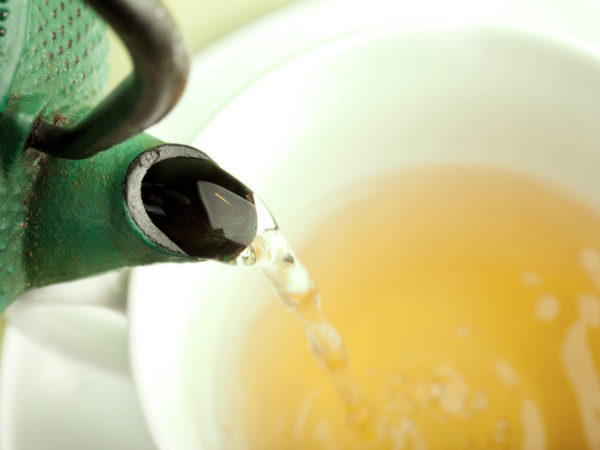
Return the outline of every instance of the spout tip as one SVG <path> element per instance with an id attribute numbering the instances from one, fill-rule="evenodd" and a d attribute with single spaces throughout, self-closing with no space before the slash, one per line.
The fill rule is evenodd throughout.
<path id="1" fill-rule="evenodd" d="M 140 230 L 150 241 L 168 251 L 197 259 L 213 259 L 226 261 L 236 257 L 251 243 L 257 233 L 257 213 L 252 191 L 200 151 L 191 147 L 166 144 L 146 151 L 138 156 L 130 165 L 125 182 L 125 201 L 131 217 Z"/>

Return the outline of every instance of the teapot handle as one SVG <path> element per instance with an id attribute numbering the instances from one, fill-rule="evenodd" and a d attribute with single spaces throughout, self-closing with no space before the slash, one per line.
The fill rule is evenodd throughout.
<path id="1" fill-rule="evenodd" d="M 183 38 L 171 17 L 159 0 L 87 0 L 97 13 L 114 29 L 130 53 L 134 67 L 132 73 L 125 79 L 79 123 L 72 127 L 59 127 L 38 119 L 29 137 L 28 146 L 60 158 L 79 159 L 90 157 L 115 145 L 139 133 L 165 116 L 177 102 L 185 87 L 189 66 L 189 57 Z"/>

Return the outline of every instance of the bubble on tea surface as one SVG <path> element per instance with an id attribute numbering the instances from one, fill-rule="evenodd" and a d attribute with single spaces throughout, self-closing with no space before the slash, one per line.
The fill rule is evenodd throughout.
<path id="1" fill-rule="evenodd" d="M 543 450 L 547 448 L 546 443 L 547 440 L 546 435 L 547 434 L 542 415 L 537 404 L 531 398 L 525 398 L 522 402 L 520 414 L 522 434 L 523 434 L 521 448 L 524 450 Z"/>
<path id="2" fill-rule="evenodd" d="M 521 275 L 522 275 L 522 281 L 525 286 L 534 287 L 540 286 L 542 285 L 542 281 L 540 276 L 534 272 L 530 270 L 524 270 Z"/>
<path id="3" fill-rule="evenodd" d="M 498 378 L 507 386 L 512 386 L 516 385 L 519 381 L 519 376 L 515 370 L 510 364 L 503 360 L 498 359 L 494 364 L 493 368 Z"/>
<path id="4" fill-rule="evenodd" d="M 537 320 L 543 322 L 547 322 L 551 321 L 556 318 L 560 308 L 560 303 L 556 296 L 552 294 L 547 293 L 539 295 L 536 301 L 534 315 Z"/>
<path id="5" fill-rule="evenodd" d="M 583 248 L 580 252 L 580 261 L 583 268 L 586 272 L 597 289 L 600 289 L 600 253 L 593 248 L 589 247 Z"/>
<path id="6" fill-rule="evenodd" d="M 595 355 L 589 344 L 588 337 L 589 329 L 600 327 L 600 302 L 596 296 L 588 294 L 582 294 L 577 298 L 578 316 L 568 329 L 560 350 L 560 353 L 564 371 L 575 394 L 580 415 L 582 419 L 582 427 L 589 448 L 600 448 L 600 376 L 597 369 Z"/>

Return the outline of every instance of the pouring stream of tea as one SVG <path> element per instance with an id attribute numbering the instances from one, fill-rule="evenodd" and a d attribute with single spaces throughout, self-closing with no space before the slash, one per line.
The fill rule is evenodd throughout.
<path id="1" fill-rule="evenodd" d="M 346 409 L 349 423 L 362 437 L 369 438 L 374 436 L 374 420 L 372 407 L 365 398 L 354 377 L 344 341 L 338 332 L 328 320 L 322 311 L 319 290 L 305 266 L 298 260 L 286 239 L 280 232 L 273 217 L 261 201 L 256 197 L 258 224 L 258 232 L 251 245 L 246 248 L 234 262 L 238 265 L 260 267 L 267 277 L 283 305 L 297 317 L 303 326 L 311 349 L 318 362 L 331 379 Z"/>

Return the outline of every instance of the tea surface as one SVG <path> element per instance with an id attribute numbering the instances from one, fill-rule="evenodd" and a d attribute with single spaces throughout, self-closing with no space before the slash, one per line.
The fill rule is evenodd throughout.
<path id="1" fill-rule="evenodd" d="M 245 399 L 229 399 L 233 408 L 241 408 L 248 445 L 252 449 L 453 448 L 600 448 L 600 214 L 560 188 L 520 173 L 480 167 L 430 167 L 401 172 L 355 187 L 346 200 L 328 198 L 331 211 L 320 218 L 310 241 L 298 254 L 320 286 L 324 312 L 346 342 L 352 371 L 360 390 L 373 409 L 371 424 L 375 435 L 363 436 L 350 426 L 342 400 L 308 349 L 302 325 L 276 301 L 248 331 L 240 363 Z"/>

